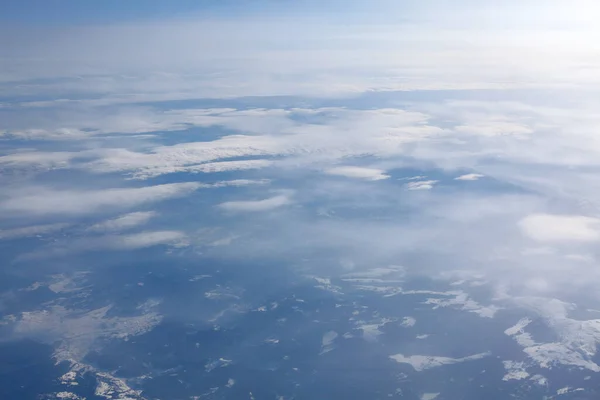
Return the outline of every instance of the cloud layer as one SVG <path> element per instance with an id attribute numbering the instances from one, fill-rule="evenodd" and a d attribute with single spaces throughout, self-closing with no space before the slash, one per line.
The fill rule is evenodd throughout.
<path id="1" fill-rule="evenodd" d="M 147 276 L 198 285 L 232 264 L 230 279 L 198 292 L 202 301 L 193 316 L 169 309 L 186 323 L 208 310 L 219 314 L 204 322 L 236 321 L 238 314 L 275 311 L 276 301 L 257 306 L 257 296 L 243 305 L 244 293 L 266 297 L 282 293 L 304 316 L 304 301 L 258 266 L 274 265 L 301 287 L 307 275 L 311 287 L 335 298 L 336 310 L 353 307 L 347 334 L 327 328 L 312 337 L 323 338 L 317 348 L 325 358 L 353 336 L 384 346 L 387 330 L 403 329 L 429 346 L 420 315 L 385 317 L 386 306 L 376 310 L 357 304 L 368 295 L 393 302 L 415 297 L 418 309 L 440 313 L 450 309 L 496 325 L 523 313 L 527 316 L 505 331 L 527 362 L 503 360 L 507 379 L 527 378 L 528 369 L 562 364 L 599 371 L 594 356 L 600 340 L 600 321 L 587 317 L 598 309 L 600 217 L 600 113 L 600 54 L 597 42 L 600 8 L 591 1 L 504 1 L 500 7 L 473 1 L 433 2 L 377 0 L 367 6 L 348 1 L 333 14 L 328 3 L 305 0 L 263 12 L 227 14 L 198 13 L 185 16 L 81 25 L 0 27 L 12 43 L 0 47 L 0 59 L 6 62 L 0 73 L 0 237 L 3 248 L 1 266 L 19 265 L 18 282 L 35 277 L 35 282 L 0 294 L 0 311 L 30 305 L 12 300 L 46 285 L 59 299 L 46 310 L 24 311 L 0 320 L 19 337 L 43 337 L 57 343 L 56 360 L 82 360 L 95 343 L 147 332 L 162 320 L 149 299 L 127 318 L 110 316 L 112 301 L 94 310 L 71 310 L 63 305 L 88 294 L 63 276 L 89 268 L 96 277 L 89 290 L 94 290 L 114 262 L 119 268 L 147 257 L 153 260 L 132 272 L 132 282 L 109 282 L 111 288 L 94 296 L 132 295 L 153 296 L 165 285 L 143 286 Z M 385 357 L 419 371 L 466 362 L 475 364 L 490 354 L 481 351 L 415 353 L 411 347 L 386 353 Z M 552 343 L 534 336 L 533 315 L 551 332 Z M 243 267 L 243 286 L 257 276 L 262 290 L 233 287 Z M 206 371 L 229 365 L 229 357 L 208 361 Z M 281 339 L 268 336 L 258 342 L 274 347 Z M 411 288 L 414 283 L 427 282 L 428 288 Z M 0 273 L 14 274 L 9 266 Z"/>
<path id="2" fill-rule="evenodd" d="M 520 226 L 526 235 L 537 241 L 544 242 L 592 242 L 600 240 L 600 219 L 582 216 L 570 215 L 560 215 L 537 214 L 530 215 L 520 221 Z"/>
<path id="3" fill-rule="evenodd" d="M 89 231 L 96 232 L 110 232 L 127 230 L 144 224 L 157 215 L 157 213 L 153 211 L 149 211 L 145 212 L 135 212 L 122 215 L 116 218 L 98 223 L 88 228 Z"/>
<path id="4" fill-rule="evenodd" d="M 186 195 L 201 187 L 200 183 L 188 182 L 159 185 L 136 188 L 113 188 L 101 190 L 57 190 L 45 187 L 29 188 L 20 191 L 16 190 L 9 194 L 7 199 L 0 200 L 0 209 L 10 213 L 31 214 L 35 215 L 52 214 L 77 215 L 91 213 L 113 208 L 122 209 Z"/>

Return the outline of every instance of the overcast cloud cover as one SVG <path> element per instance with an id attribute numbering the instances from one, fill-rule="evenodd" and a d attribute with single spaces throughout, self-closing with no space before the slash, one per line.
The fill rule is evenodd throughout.
<path id="1" fill-rule="evenodd" d="M 94 18 L 81 4 L 59 17 L 46 5 L 31 15 L 14 6 L 0 30 L 0 241 L 39 239 L 34 246 L 16 247 L 6 262 L 27 269 L 43 260 L 104 251 L 126 251 L 157 246 L 187 257 L 208 256 L 223 260 L 278 260 L 292 270 L 309 259 L 315 274 L 332 275 L 360 273 L 382 265 L 402 265 L 407 272 L 446 282 L 469 282 L 490 288 L 490 309 L 463 300 L 444 304 L 489 316 L 509 304 L 531 309 L 548 319 L 568 320 L 566 311 L 540 307 L 544 301 L 598 303 L 600 222 L 600 24 L 600 4 L 592 0 L 424 1 L 376 1 L 370 2 L 254 2 L 250 5 L 201 1 L 191 9 L 147 11 L 138 15 L 99 12 Z M 46 7 L 54 18 L 42 19 Z"/>

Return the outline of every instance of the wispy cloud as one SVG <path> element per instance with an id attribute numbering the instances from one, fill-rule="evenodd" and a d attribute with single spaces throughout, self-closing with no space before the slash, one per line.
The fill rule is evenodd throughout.
<path id="1" fill-rule="evenodd" d="M 115 249 L 124 250 L 144 248 L 163 244 L 178 247 L 187 246 L 187 236 L 185 233 L 177 231 L 150 231 L 148 232 L 144 232 L 113 237 L 108 237 L 99 244 L 99 247 L 105 247 L 111 249 Z"/>
<path id="2" fill-rule="evenodd" d="M 15 152 L 11 154 L 3 156 L 0 156 L 0 165 L 6 168 L 34 167 L 47 169 L 62 168 L 68 167 L 70 165 L 70 161 L 78 157 L 84 157 L 86 152 L 38 152 L 26 151 L 24 152 Z"/>
<path id="3" fill-rule="evenodd" d="M 183 172 L 192 173 L 210 173 L 248 170 L 265 168 L 270 166 L 274 163 L 269 160 L 240 160 L 238 161 L 227 161 L 211 162 L 199 164 L 195 164 L 184 166 L 159 166 L 161 165 L 153 166 L 150 164 L 139 169 L 139 172 L 136 172 L 131 176 L 136 179 L 146 179 L 162 175 L 173 173 L 179 173 Z"/>
<path id="4" fill-rule="evenodd" d="M 0 210 L 7 212 L 38 215 L 49 214 L 82 214 L 91 213 L 107 209 L 121 209 L 186 195 L 200 188 L 201 184 L 193 182 L 187 182 L 135 188 L 117 188 L 101 190 L 58 190 L 45 187 L 35 187 L 20 191 L 12 191 L 5 200 L 0 201 Z"/>
<path id="5" fill-rule="evenodd" d="M 95 232 L 108 232 L 121 231 L 133 228 L 146 223 L 152 218 L 159 214 L 153 211 L 148 211 L 146 212 L 136 212 L 125 214 L 113 219 L 101 222 L 89 227 L 87 230 Z"/>
<path id="6" fill-rule="evenodd" d="M 481 174 L 471 173 L 472 174 L 467 174 L 456 177 L 455 180 L 468 181 L 473 181 L 478 180 L 483 177 L 485 176 Z"/>
<path id="7" fill-rule="evenodd" d="M 14 44 L 3 51 L 3 58 L 9 62 L 1 79 L 6 82 L 37 80 L 37 92 L 86 93 L 91 97 L 112 92 L 112 100 L 132 102 L 185 98 L 291 94 L 328 96 L 376 90 L 461 89 L 585 85 L 597 87 L 599 81 L 593 68 L 579 68 L 583 65 L 599 65 L 588 39 L 597 32 L 593 16 L 598 17 L 598 8 L 585 0 L 577 0 L 578 6 L 567 7 L 553 1 L 551 7 L 536 0 L 524 5 L 513 0 L 493 9 L 486 3 L 463 2 L 451 7 L 446 2 L 435 1 L 427 6 L 410 1 L 409 5 L 380 0 L 357 20 L 350 11 L 358 6 L 348 5 L 348 10 L 328 12 L 321 7 L 307 7 L 300 12 L 280 10 L 276 18 L 269 19 L 250 14 L 216 18 L 202 14 L 160 20 L 132 21 L 96 26 L 69 26 L 62 29 L 38 27 L 34 36 L 28 26 L 13 32 Z M 31 94 L 32 86 L 11 85 L 3 90 L 12 93 Z M 215 38 L 209 42 L 198 41 L 202 37 Z M 574 13 L 584 8 L 587 13 Z"/>
<path id="8" fill-rule="evenodd" d="M 145 231 L 136 233 L 121 235 L 109 235 L 97 237 L 90 237 L 77 239 L 67 243 L 64 243 L 62 247 L 56 247 L 55 250 L 60 254 L 63 250 L 67 253 L 97 250 L 131 250 L 145 248 L 160 245 L 168 245 L 178 247 L 183 247 L 188 245 L 187 236 L 184 232 L 171 230 L 167 231 Z"/>
<path id="9" fill-rule="evenodd" d="M 0 230 L 0 239 L 11 239 L 27 237 L 42 235 L 53 234 L 61 230 L 70 226 L 70 224 L 64 223 L 56 223 L 54 224 L 38 225 L 8 229 Z"/>
<path id="10" fill-rule="evenodd" d="M 278 195 L 270 198 L 259 200 L 233 201 L 225 202 L 218 205 L 218 207 L 225 211 L 232 212 L 260 212 L 278 208 L 291 203 L 291 199 L 286 195 Z"/>
<path id="11" fill-rule="evenodd" d="M 423 181 L 418 181 L 410 182 L 405 185 L 408 190 L 429 190 L 433 188 L 434 186 L 438 181 L 436 180 L 427 180 Z"/>
<path id="12" fill-rule="evenodd" d="M 188 235 L 182 231 L 170 230 L 163 231 L 146 231 L 128 234 L 110 234 L 99 236 L 77 237 L 55 242 L 37 249 L 32 252 L 23 254 L 16 260 L 25 261 L 51 258 L 58 258 L 76 254 L 98 251 L 127 251 L 147 248 L 160 245 L 181 248 L 189 245 Z"/>
<path id="13" fill-rule="evenodd" d="M 324 172 L 330 175 L 344 176 L 345 177 L 352 178 L 375 181 L 378 180 L 388 179 L 390 176 L 385 174 L 385 171 L 380 169 L 362 167 L 350 166 L 343 166 L 341 167 L 336 167 L 328 169 Z"/>

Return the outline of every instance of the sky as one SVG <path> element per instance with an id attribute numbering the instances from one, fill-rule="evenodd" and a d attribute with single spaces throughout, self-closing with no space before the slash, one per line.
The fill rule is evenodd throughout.
<path id="1" fill-rule="evenodd" d="M 342 287 L 400 302 L 419 294 L 419 312 L 450 309 L 505 328 L 527 363 L 507 364 L 528 370 L 558 364 L 599 371 L 594 352 L 600 341 L 599 301 L 600 183 L 600 95 L 600 6 L 592 0 L 405 0 L 102 1 L 46 1 L 0 2 L 0 287 L 0 333 L 10 332 L 12 338 L 35 338 L 53 345 L 54 359 L 85 367 L 89 351 L 104 340 L 141 335 L 167 319 L 212 324 L 220 317 L 234 322 L 245 299 L 287 298 L 286 286 L 277 286 L 279 277 L 288 275 L 337 297 Z M 143 283 L 150 273 L 169 273 L 182 273 L 181 291 L 201 280 L 207 291 L 193 291 L 203 305 L 215 298 L 236 299 L 232 310 L 203 309 L 188 313 L 177 294 L 163 299 Z M 387 356 L 416 370 L 488 357 L 486 352 L 456 353 L 444 343 L 434 358 L 394 350 Z M 362 338 L 373 343 L 386 331 L 385 310 L 374 310 L 372 321 L 362 321 Z M 117 271 L 132 280 L 125 301 L 93 279 L 117 280 Z M 246 283 L 256 281 L 246 288 L 205 279 L 207 265 Z M 139 257 L 169 261 L 128 271 L 115 268 Z M 27 298 L 46 286 L 55 299 L 40 305 Z M 341 332 L 323 336 L 321 353 L 343 340 Z M 75 297 L 91 292 L 99 308 L 91 310 Z M 523 316 L 538 316 L 551 333 L 532 337 L 542 325 Z M 419 328 L 420 316 L 416 314 L 402 323 Z M 411 289 L 408 277 L 429 286 Z M 131 299 L 128 294 L 138 290 L 147 297 Z M 132 307 L 125 317 L 116 313 Z"/>
<path id="2" fill-rule="evenodd" d="M 108 2 L 97 10 L 80 2 L 41 2 L 28 6 L 28 2 L 11 3 L 1 15 L 7 20 L 0 49 L 3 65 L 0 77 L 0 99 L 69 99 L 91 97 L 98 101 L 129 101 L 168 100 L 205 97 L 259 96 L 270 95 L 343 96 L 374 90 L 467 89 L 498 88 L 591 88 L 598 84 L 596 71 L 598 30 L 594 22 L 600 10 L 594 3 L 581 0 L 566 7 L 564 2 L 446 2 L 442 0 L 394 2 L 382 0 L 374 2 L 236 2 L 170 2 L 168 6 L 152 7 L 159 2 Z M 133 99 L 118 100 L 123 96 L 137 96 Z"/>
<path id="3" fill-rule="evenodd" d="M 530 308 L 541 307 L 532 298 L 598 301 L 597 245 L 600 240 L 600 143 L 599 136 L 600 6 L 592 1 L 442 1 L 180 1 L 131 1 L 81 2 L 77 1 L 26 1 L 0 4 L 0 241 L 61 235 L 56 241 L 43 241 L 11 260 L 18 265 L 107 250 L 122 251 L 159 246 L 226 259 L 288 260 L 292 266 L 317 253 L 324 256 L 313 264 L 328 272 L 366 269 L 400 261 L 416 272 L 445 280 L 485 281 L 491 288 L 496 302 L 511 301 Z"/>

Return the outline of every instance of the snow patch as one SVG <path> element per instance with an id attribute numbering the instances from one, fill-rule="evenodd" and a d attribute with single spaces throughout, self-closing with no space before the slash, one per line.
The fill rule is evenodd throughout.
<path id="1" fill-rule="evenodd" d="M 481 353 L 461 358 L 454 358 L 435 356 L 424 356 L 422 355 L 406 356 L 399 354 L 388 356 L 398 363 L 409 364 L 417 371 L 421 371 L 446 365 L 450 365 L 470 361 L 481 359 L 490 355 L 490 353 Z"/>
<path id="2" fill-rule="evenodd" d="M 504 367 L 507 372 L 503 378 L 504 381 L 515 380 L 521 380 L 529 378 L 529 373 L 526 372 L 524 363 L 520 362 L 510 361 L 508 360 L 503 362 Z"/>

